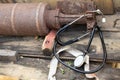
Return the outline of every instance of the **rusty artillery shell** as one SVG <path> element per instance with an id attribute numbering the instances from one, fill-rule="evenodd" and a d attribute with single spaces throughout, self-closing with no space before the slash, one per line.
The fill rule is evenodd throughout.
<path id="1" fill-rule="evenodd" d="M 47 27 L 45 17 L 46 9 L 47 11 L 49 7 L 48 6 L 46 3 L 18 3 L 16 4 L 0 4 L 0 35 L 14 35 L 25 36 L 38 35 L 42 36 L 46 35 L 49 31 L 49 29 Z"/>
<path id="2" fill-rule="evenodd" d="M 46 3 L 15 3 L 17 4 L 13 3 L 15 4 L 0 4 L 0 35 L 4 35 L 17 36 L 31 36 L 35 35 L 44 36 L 49 33 L 49 30 L 54 29 L 59 29 L 61 25 L 67 24 L 68 23 L 79 17 L 81 15 L 85 14 L 86 12 L 86 11 L 78 15 L 72 15 L 64 14 L 59 11 L 59 9 L 54 10 L 50 10 L 49 5 Z M 77 24 L 85 24 L 87 23 L 87 19 L 86 18 L 82 18 L 84 19 L 78 21 Z M 92 3 L 91 5 L 93 5 Z M 83 8 L 84 10 L 84 7 Z"/>

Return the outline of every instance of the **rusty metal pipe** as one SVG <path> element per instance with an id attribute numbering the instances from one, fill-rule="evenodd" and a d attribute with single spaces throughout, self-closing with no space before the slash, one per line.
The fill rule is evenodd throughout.
<path id="1" fill-rule="evenodd" d="M 61 25 L 70 23 L 71 22 L 77 18 L 85 14 L 84 12 L 84 14 L 76 15 L 71 15 L 60 13 L 59 17 L 59 21 Z M 76 24 L 86 24 L 87 19 L 85 17 L 76 22 Z"/>
<path id="2" fill-rule="evenodd" d="M 0 4 L 0 34 L 5 35 L 38 35 L 42 36 L 47 34 L 49 31 L 49 30 L 46 25 L 45 16 L 46 9 L 47 11 L 49 8 L 47 3 L 21 3 L 23 4 L 18 3 L 16 4 Z"/>
<path id="3" fill-rule="evenodd" d="M 48 14 L 47 14 L 47 20 L 46 21 L 47 21 L 47 24 L 49 28 L 51 28 L 51 29 L 59 29 L 60 28 L 60 25 L 63 25 L 68 23 L 76 19 L 76 18 L 80 17 L 81 15 L 83 15 L 83 14 L 80 14 L 80 15 L 69 15 L 69 14 L 64 14 L 59 12 L 59 10 L 50 10 L 47 12 Z M 79 24 L 86 24 L 86 18 L 83 18 L 83 19 L 78 21 L 77 23 Z M 85 14 L 85 13 L 84 14 Z"/>
<path id="4" fill-rule="evenodd" d="M 7 35 L 24 36 L 30 36 L 35 35 L 46 36 L 44 35 L 48 34 L 49 30 L 54 29 L 59 29 L 61 25 L 65 24 L 75 19 L 75 18 L 81 16 L 79 15 L 66 15 L 59 12 L 59 10 L 51 10 L 49 9 L 49 5 L 46 3 L 19 3 L 15 4 L 0 4 L 0 35 Z M 77 23 L 81 24 L 85 24 L 86 23 L 86 19 L 83 19 Z"/>

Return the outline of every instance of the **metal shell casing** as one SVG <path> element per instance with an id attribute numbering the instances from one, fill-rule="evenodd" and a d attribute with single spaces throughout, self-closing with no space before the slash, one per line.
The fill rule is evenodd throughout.
<path id="1" fill-rule="evenodd" d="M 23 36 L 28 35 L 26 36 L 31 35 L 38 35 L 42 36 L 47 34 L 49 32 L 49 28 L 48 30 L 46 23 L 45 18 L 46 13 L 45 15 L 46 10 L 48 10 L 48 8 L 49 8 L 47 3 L 19 3 L 15 4 L 0 4 L 0 34 L 3 35 L 21 35 L 21 36 L 25 35 Z"/>

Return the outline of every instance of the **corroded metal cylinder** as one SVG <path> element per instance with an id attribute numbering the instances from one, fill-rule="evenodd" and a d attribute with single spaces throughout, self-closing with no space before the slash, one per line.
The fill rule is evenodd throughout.
<path id="1" fill-rule="evenodd" d="M 45 17 L 46 9 L 47 11 L 49 7 L 48 6 L 46 3 L 28 3 L 30 4 L 26 3 L 19 4 L 21 3 L 17 4 L 0 4 L 0 34 L 5 35 L 20 35 L 18 36 L 22 35 L 20 36 L 25 35 L 38 35 L 42 36 L 47 34 L 49 30 L 47 27 Z"/>
<path id="2" fill-rule="evenodd" d="M 30 36 L 37 35 L 44 36 L 49 33 L 50 30 L 53 29 L 59 29 L 61 25 L 67 24 L 68 23 L 72 21 L 77 18 L 83 14 L 85 14 L 86 11 L 78 15 L 69 15 L 61 13 L 58 9 L 54 10 L 50 10 L 49 7 L 50 6 L 46 3 L 17 3 L 15 4 L 0 4 L 0 35 L 9 35 L 14 36 L 12 35 L 19 36 Z M 86 24 L 87 22 L 87 18 L 83 18 L 83 19 L 78 21 L 77 23 L 80 24 Z M 93 5 L 92 3 L 91 5 Z"/>

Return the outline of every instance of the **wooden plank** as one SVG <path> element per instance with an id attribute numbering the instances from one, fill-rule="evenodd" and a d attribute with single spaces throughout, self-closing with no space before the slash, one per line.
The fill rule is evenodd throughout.
<path id="1" fill-rule="evenodd" d="M 120 63 L 120 53 L 108 53 L 107 57 L 107 61 L 108 63 L 112 63 L 115 62 Z M 103 56 L 102 54 L 89 54 L 90 56 L 91 61 L 93 61 L 100 62 L 98 61 L 102 62 Z"/>
<path id="2" fill-rule="evenodd" d="M 106 21 L 105 23 L 102 23 L 102 16 L 99 16 L 98 14 L 97 19 L 98 25 L 101 25 L 104 31 L 104 29 L 111 29 L 112 32 L 112 29 L 120 30 L 118 27 L 118 25 L 120 25 L 119 23 L 120 19 L 119 21 L 120 17 L 119 14 L 115 14 L 117 15 L 105 15 Z M 117 19 L 117 23 L 116 21 Z"/>
<path id="3" fill-rule="evenodd" d="M 104 68 L 96 73 L 97 75 L 100 79 L 101 80 L 120 80 L 120 75 L 119 77 L 120 73 L 120 69 L 111 68 L 110 66 L 106 65 Z"/>
<path id="4" fill-rule="evenodd" d="M 42 48 L 43 39 L 41 38 L 38 40 L 34 40 L 34 38 L 33 37 L 29 38 L 30 37 L 26 38 L 28 37 L 1 37 L 0 40 L 1 43 L 0 44 L 1 45 L 0 48 L 3 49 L 7 49 L 21 51 L 21 50 L 24 51 L 28 51 L 28 50 L 32 51 L 36 51 L 40 53 L 41 54 L 42 54 L 42 50 L 41 46 Z M 104 37 L 107 48 L 108 53 L 115 53 L 120 52 L 120 44 L 119 46 L 120 42 L 120 32 L 104 32 L 103 35 L 104 33 Z M 64 40 L 68 40 L 74 38 L 75 36 L 78 37 L 76 36 L 81 35 L 81 31 L 79 31 L 79 29 L 74 31 L 74 29 L 69 30 L 71 31 L 68 30 L 67 33 L 66 31 L 64 35 L 62 35 L 64 39 Z M 96 51 L 99 53 L 103 52 L 102 51 L 101 44 L 98 36 L 96 35 L 95 39 L 94 40 L 92 45 L 95 46 Z M 82 44 L 87 45 L 89 36 L 84 39 L 79 41 L 77 44 Z"/>
<path id="5" fill-rule="evenodd" d="M 13 62 L 18 61 L 19 57 L 18 59 L 18 53 L 15 51 L 10 50 L 0 49 L 0 61 L 8 61 L 6 62 L 11 61 L 15 61 Z"/>
<path id="6" fill-rule="evenodd" d="M 6 49 L 13 50 L 17 51 L 15 50 L 20 51 L 21 50 L 25 51 L 29 50 L 32 51 L 36 51 L 41 54 L 42 54 L 42 49 L 41 48 L 43 41 L 43 39 L 41 38 L 37 40 L 34 39 L 34 37 L 0 37 L 0 43 L 1 41 L 0 46 L 1 44 L 0 49 Z"/>
<path id="7" fill-rule="evenodd" d="M 0 75 L 0 80 L 20 80 L 17 78 L 8 76 Z"/>
<path id="8" fill-rule="evenodd" d="M 115 9 L 117 12 L 120 12 L 120 0 L 113 0 Z"/>
<path id="9" fill-rule="evenodd" d="M 104 14 L 113 14 L 114 12 L 113 4 L 113 0 L 94 0 L 96 5 L 97 5 L 97 8 L 101 10 Z"/>
<path id="10" fill-rule="evenodd" d="M 8 37 L 9 38 L 2 37 L 4 38 L 0 38 L 1 41 L 2 39 L 5 40 L 7 39 L 7 41 L 2 43 L 1 44 L 0 48 L 2 49 L 6 49 L 17 50 L 19 52 L 23 53 L 27 53 L 29 55 L 32 53 L 38 53 L 39 55 L 42 54 L 41 46 L 43 41 L 41 38 L 38 40 L 34 40 L 34 38 L 28 37 L 29 38 L 21 37 L 10 37 L 12 38 Z M 119 53 L 120 51 L 120 47 L 119 43 L 120 45 L 120 41 L 118 38 L 117 40 L 117 36 L 115 39 L 113 39 L 115 34 L 114 33 L 112 39 L 110 36 L 106 36 L 105 38 L 105 42 L 107 47 L 108 55 L 112 55 L 112 57 L 113 59 L 115 55 L 116 56 L 116 54 L 114 53 Z M 102 53 L 102 50 L 99 38 L 96 36 L 94 40 L 95 43 L 92 44 L 93 48 L 98 53 Z M 70 36 L 74 33 L 75 34 L 77 35 L 79 32 L 77 33 L 73 32 L 73 33 L 69 33 L 67 32 L 64 34 L 65 38 L 65 39 L 69 39 L 73 36 Z M 77 44 L 77 45 L 82 44 L 87 45 L 87 41 L 89 40 L 86 39 L 84 39 L 75 44 L 74 46 Z M 92 56 L 93 58 L 93 60 L 97 60 L 96 58 L 99 58 L 99 56 Z M 100 59 L 102 58 L 98 59 L 99 62 Z M 118 34 L 119 38 L 120 38 L 120 37 Z M 80 46 L 77 47 L 80 48 Z M 119 56 L 119 55 L 117 56 L 118 58 Z M 109 35 L 108 33 L 107 35 Z M 111 53 L 113 54 L 110 54 Z"/>

